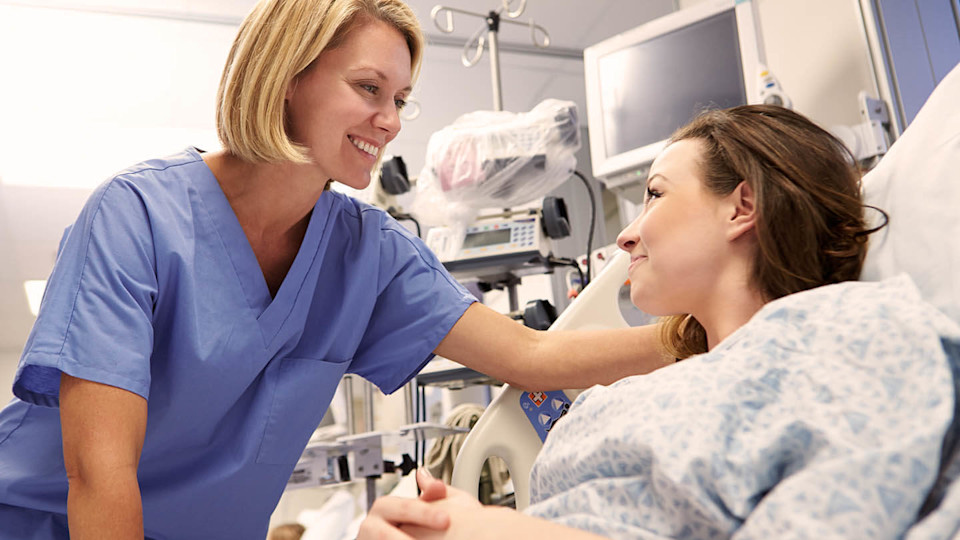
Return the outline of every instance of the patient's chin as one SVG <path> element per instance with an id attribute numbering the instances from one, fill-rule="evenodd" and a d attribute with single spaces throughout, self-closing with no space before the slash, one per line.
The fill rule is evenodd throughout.
<path id="1" fill-rule="evenodd" d="M 661 302 L 657 302 L 656 299 L 651 298 L 641 292 L 631 290 L 631 300 L 634 306 L 644 313 L 654 317 L 662 317 L 677 314 L 676 310 L 670 310 L 667 306 L 663 306 Z"/>

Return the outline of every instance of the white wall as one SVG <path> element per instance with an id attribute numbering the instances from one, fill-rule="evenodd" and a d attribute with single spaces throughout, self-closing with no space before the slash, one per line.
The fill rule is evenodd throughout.
<path id="1" fill-rule="evenodd" d="M 213 108 L 220 70 L 236 29 L 231 26 L 97 13 L 0 5 L 0 51 L 0 72 L 5 74 L 0 90 L 0 117 L 5 127 L 0 132 L 0 176 L 6 184 L 95 186 L 114 171 L 146 158 L 178 151 L 188 144 L 216 146 Z M 20 50 L 30 54 L 12 54 Z"/>
<path id="2" fill-rule="evenodd" d="M 13 398 L 12 387 L 15 372 L 18 365 L 19 357 L 19 351 L 0 351 L 0 407 L 4 406 Z"/>
<path id="3" fill-rule="evenodd" d="M 769 64 L 776 67 L 776 74 L 785 90 L 790 94 L 796 109 L 825 126 L 837 124 L 853 125 L 860 122 L 856 95 L 862 90 L 874 97 L 879 97 L 857 0 L 760 0 L 759 8 Z"/>
<path id="4" fill-rule="evenodd" d="M 65 227 L 73 221 L 89 191 L 113 173 L 141 160 L 180 151 L 189 144 L 216 150 L 214 107 L 217 82 L 235 30 L 231 25 L 0 4 L 0 184 L 0 252 L 5 260 L 0 275 L 0 350 L 23 347 L 31 320 L 23 292 L 23 280 L 46 278 L 52 268 L 58 242 Z"/>
<path id="5" fill-rule="evenodd" d="M 825 127 L 836 125 L 852 125 L 860 122 L 856 95 L 863 89 L 876 98 L 878 94 L 857 0 L 755 0 L 759 12 L 768 65 L 792 100 L 794 108 Z M 705 0 L 679 0 L 680 9 L 695 5 Z"/>

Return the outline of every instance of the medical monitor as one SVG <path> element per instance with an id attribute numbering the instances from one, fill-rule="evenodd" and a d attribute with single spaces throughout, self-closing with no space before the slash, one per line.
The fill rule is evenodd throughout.
<path id="1" fill-rule="evenodd" d="M 763 63 L 761 39 L 756 22 L 755 6 L 748 0 L 712 0 L 656 19 L 585 49 L 584 54 L 588 122 L 593 175 L 612 188 L 623 187 L 623 195 L 637 203 L 651 163 L 672 133 L 707 108 L 722 108 L 757 102 L 759 74 Z"/>

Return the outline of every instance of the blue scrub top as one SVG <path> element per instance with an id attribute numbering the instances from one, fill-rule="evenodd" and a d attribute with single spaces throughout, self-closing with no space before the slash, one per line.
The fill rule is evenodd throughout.
<path id="1" fill-rule="evenodd" d="M 447 274 L 430 250 L 383 212 L 334 191 L 324 192 L 315 205 L 301 248 L 275 297 L 271 298 L 259 265 L 243 231 L 217 181 L 196 150 L 190 149 L 169 158 L 149 161 L 126 170 L 97 189 L 66 236 L 14 381 L 15 398 L 0 414 L 0 538 L 65 538 L 67 491 L 58 408 L 59 373 L 124 388 L 148 399 L 148 421 L 138 474 L 142 494 L 145 534 L 154 539 L 265 538 L 270 516 L 305 445 L 325 411 L 344 372 L 360 374 L 388 393 L 398 389 L 432 357 L 432 352 L 475 298 Z"/>

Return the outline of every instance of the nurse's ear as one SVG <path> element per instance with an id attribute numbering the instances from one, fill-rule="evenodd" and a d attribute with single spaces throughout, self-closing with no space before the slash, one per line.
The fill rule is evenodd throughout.
<path id="1" fill-rule="evenodd" d="M 299 80 L 299 74 L 293 78 L 287 86 L 285 93 L 285 101 L 289 101 L 293 96 L 296 90 Z"/>
<path id="2" fill-rule="evenodd" d="M 754 191 L 747 181 L 742 181 L 728 197 L 730 211 L 728 221 L 726 225 L 727 239 L 733 241 L 754 230 L 756 225 L 757 211 L 755 195 Z"/>

